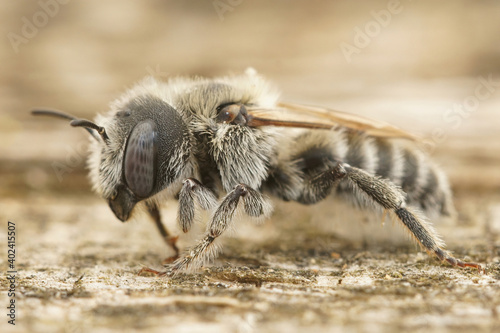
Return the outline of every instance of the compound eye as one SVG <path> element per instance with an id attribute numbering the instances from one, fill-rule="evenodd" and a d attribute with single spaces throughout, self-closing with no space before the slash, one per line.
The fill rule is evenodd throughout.
<path id="1" fill-rule="evenodd" d="M 131 191 L 140 198 L 145 198 L 149 196 L 153 190 L 155 181 L 157 145 L 156 140 L 157 134 L 156 125 L 150 120 L 141 122 L 134 127 L 128 139 L 124 160 L 124 176 L 126 183 Z"/>
<path id="2" fill-rule="evenodd" d="M 222 105 L 217 108 L 218 112 L 219 112 L 216 119 L 217 123 L 229 123 L 242 125 L 246 124 L 247 120 L 247 111 L 244 105 L 240 104 L 225 104 L 227 105 Z"/>

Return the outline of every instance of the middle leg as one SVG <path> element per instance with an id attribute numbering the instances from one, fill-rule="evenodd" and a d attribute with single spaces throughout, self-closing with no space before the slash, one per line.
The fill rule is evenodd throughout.
<path id="1" fill-rule="evenodd" d="M 272 211 L 272 208 L 268 200 L 259 192 L 244 184 L 239 184 L 230 192 L 226 195 L 214 213 L 208 226 L 206 234 L 194 247 L 187 251 L 185 255 L 176 260 L 170 268 L 170 272 L 175 273 L 180 271 L 196 269 L 203 265 L 204 263 L 217 255 L 218 248 L 212 243 L 222 234 L 228 229 L 232 222 L 236 209 L 241 198 L 243 200 L 244 210 L 246 214 L 252 217 L 269 216 Z"/>

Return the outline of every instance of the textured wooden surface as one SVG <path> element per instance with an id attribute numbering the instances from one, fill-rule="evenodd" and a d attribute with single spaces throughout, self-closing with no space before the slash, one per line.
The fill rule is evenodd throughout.
<path id="1" fill-rule="evenodd" d="M 24 22 L 43 10 L 39 3 L 4 2 L 1 14 L 2 32 L 0 91 L 0 268 L 7 269 L 7 219 L 17 223 L 17 326 L 7 325 L 6 315 L 8 282 L 4 273 L 0 278 L 1 332 L 108 332 L 112 331 L 249 332 L 298 331 L 304 329 L 319 331 L 494 331 L 500 329 L 500 120 L 500 58 L 498 44 L 500 5 L 495 2 L 450 2 L 402 1 L 393 9 L 384 0 L 359 3 L 310 1 L 292 5 L 284 1 L 222 1 L 232 8 L 222 14 L 211 1 L 195 3 L 175 2 L 74 1 L 58 7 L 52 18 L 16 48 L 10 41 L 14 33 L 21 36 Z M 31 118 L 27 112 L 35 106 L 49 106 L 90 118 L 106 109 L 108 103 L 127 87 L 149 73 L 165 78 L 171 75 L 220 75 L 241 71 L 251 65 L 277 85 L 286 100 L 326 106 L 384 120 L 427 138 L 432 156 L 450 175 L 459 215 L 456 221 L 434 221 L 451 250 L 459 257 L 484 263 L 486 274 L 444 266 L 420 251 L 398 227 L 354 214 L 345 204 L 328 202 L 309 207 L 277 202 L 275 216 L 259 226 L 240 220 L 235 233 L 223 240 L 224 253 L 210 266 L 197 273 L 168 279 L 136 275 L 143 266 L 159 269 L 161 260 L 170 255 L 146 215 L 124 224 L 116 220 L 105 203 L 91 193 L 84 166 L 87 135 L 60 122 Z M 349 58 L 344 55 L 340 45 L 356 45 L 358 30 L 373 27 L 372 37 Z M 163 212 L 170 229 L 179 232 L 175 224 L 176 202 L 166 202 Z M 182 247 L 193 243 L 201 230 L 180 237 Z M 394 12 L 381 24 L 375 19 L 390 9 Z M 64 166 L 64 173 L 54 171 L 54 162 Z"/>

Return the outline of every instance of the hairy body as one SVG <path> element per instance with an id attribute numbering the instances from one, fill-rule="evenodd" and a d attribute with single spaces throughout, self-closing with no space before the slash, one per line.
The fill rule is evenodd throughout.
<path id="1" fill-rule="evenodd" d="M 247 215 L 257 218 L 270 216 L 272 209 L 268 195 L 284 200 L 312 204 L 336 195 L 347 198 L 357 206 L 387 211 L 400 221 L 426 251 L 453 265 L 481 267 L 455 259 L 443 248 L 444 244 L 417 209 L 431 213 L 450 214 L 454 212 L 449 188 L 445 175 L 414 145 L 412 136 L 390 125 L 339 112 L 278 102 L 278 93 L 260 76 L 250 69 L 243 75 L 209 79 L 174 78 L 164 84 L 149 77 L 131 89 L 113 103 L 108 113 L 95 119 L 95 123 L 66 116 L 74 125 L 97 131 L 101 135 L 92 144 L 89 166 L 94 189 L 106 199 L 116 216 L 123 221 L 127 221 L 137 206 L 145 205 L 168 243 L 176 249 L 175 241 L 162 225 L 158 207 L 167 197 L 179 197 L 179 225 L 185 233 L 191 229 L 198 208 L 213 211 L 205 234 L 199 243 L 179 257 L 167 270 L 174 273 L 198 268 L 217 253 L 214 240 L 225 232 L 232 223 L 235 211 L 240 204 Z"/>

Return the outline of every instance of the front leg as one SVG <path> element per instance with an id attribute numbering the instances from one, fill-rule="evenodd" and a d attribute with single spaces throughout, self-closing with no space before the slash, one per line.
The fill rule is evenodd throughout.
<path id="1" fill-rule="evenodd" d="M 230 192 L 226 195 L 214 213 L 208 226 L 206 234 L 199 243 L 189 250 L 186 255 L 176 260 L 170 269 L 170 272 L 174 273 L 188 269 L 191 270 L 198 268 L 210 259 L 217 255 L 218 250 L 213 244 L 216 238 L 226 231 L 233 221 L 234 214 L 241 197 L 243 199 L 244 209 L 245 213 L 253 217 L 268 216 L 272 212 L 272 208 L 267 199 L 262 194 L 255 190 L 244 184 L 239 184 Z"/>
<path id="2" fill-rule="evenodd" d="M 195 200 L 202 209 L 209 210 L 217 206 L 217 199 L 215 195 L 212 191 L 197 180 L 193 178 L 188 178 L 183 181 L 183 186 L 179 194 L 179 201 L 178 222 L 184 233 L 187 233 L 191 228 L 195 218 Z"/>
<path id="3" fill-rule="evenodd" d="M 167 263 L 175 261 L 179 256 L 179 250 L 176 243 L 178 236 L 171 236 L 163 224 L 161 218 L 160 212 L 158 207 L 156 203 L 150 202 L 146 202 L 147 209 L 164 241 L 175 251 L 175 255 L 164 260 L 163 263 Z"/>

